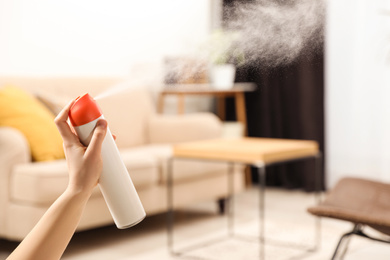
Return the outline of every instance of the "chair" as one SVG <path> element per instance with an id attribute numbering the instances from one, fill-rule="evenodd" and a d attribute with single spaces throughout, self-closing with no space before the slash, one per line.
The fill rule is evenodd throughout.
<path id="1" fill-rule="evenodd" d="M 347 221 L 354 223 L 354 229 L 341 237 L 331 259 L 343 259 L 346 252 L 351 235 L 356 235 L 381 242 L 390 243 L 390 184 L 358 178 L 353 178 L 350 177 L 341 179 L 331 191 L 327 195 L 324 201 L 316 206 L 307 209 L 311 214 L 322 217 L 327 217 Z M 374 237 L 370 236 L 363 232 L 364 226 L 368 226 L 376 230 L 385 235 L 384 238 Z"/>

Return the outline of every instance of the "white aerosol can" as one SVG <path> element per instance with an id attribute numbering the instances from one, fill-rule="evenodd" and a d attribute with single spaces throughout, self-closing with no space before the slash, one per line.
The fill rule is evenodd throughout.
<path id="1" fill-rule="evenodd" d="M 108 127 L 105 138 L 102 145 L 102 151 L 103 169 L 99 181 L 99 186 L 116 225 L 120 229 L 124 229 L 135 225 L 142 221 L 146 215 L 144 209 L 128 172 L 122 160 L 115 142 Z M 101 110 L 94 99 L 88 94 L 78 97 L 69 112 L 69 116 L 71 123 L 75 130 L 81 142 L 87 146 L 90 142 L 94 128 L 95 128 L 97 121 L 104 118 Z"/>

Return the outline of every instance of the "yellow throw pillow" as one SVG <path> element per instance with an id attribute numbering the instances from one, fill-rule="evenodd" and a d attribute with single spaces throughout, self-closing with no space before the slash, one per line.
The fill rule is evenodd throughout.
<path id="1" fill-rule="evenodd" d="M 33 96 L 22 89 L 12 86 L 7 86 L 0 89 L 0 126 L 7 126 L 15 128 L 24 134 L 30 146 L 32 158 L 35 161 L 45 161 L 65 158 L 62 143 L 62 139 L 58 131 L 54 122 L 55 116 L 41 103 Z"/>

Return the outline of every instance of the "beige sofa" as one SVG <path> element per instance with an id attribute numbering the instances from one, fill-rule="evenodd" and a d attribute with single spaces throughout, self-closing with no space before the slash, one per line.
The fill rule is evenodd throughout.
<path id="1" fill-rule="evenodd" d="M 167 211 L 166 193 L 166 163 L 171 154 L 171 146 L 175 143 L 200 139 L 221 137 L 222 125 L 216 116 L 210 113 L 196 113 L 179 116 L 175 115 L 159 115 L 155 113 L 154 100 L 149 89 L 132 87 L 131 90 L 98 101 L 113 133 L 117 136 L 117 144 L 146 211 L 148 216 Z M 63 191 L 67 184 L 68 174 L 65 160 L 59 160 L 43 162 L 32 162 L 28 143 L 23 135 L 15 129 L 2 126 L 0 130 L 0 238 L 12 240 L 21 240 L 31 229 L 52 203 Z M 202 200 L 217 200 L 227 195 L 226 178 L 227 165 L 223 163 L 177 160 L 174 164 L 175 208 Z M 120 79 L 104 78 L 40 78 L 0 77 L 0 87 L 6 84 L 17 86 L 61 105 L 65 102 L 87 92 L 94 96 L 122 81 Z M 77 230 L 84 230 L 113 224 L 113 220 L 97 187 L 87 205 Z M 244 180 L 241 173 L 242 168 L 236 168 L 235 180 L 236 190 L 244 189 Z"/>

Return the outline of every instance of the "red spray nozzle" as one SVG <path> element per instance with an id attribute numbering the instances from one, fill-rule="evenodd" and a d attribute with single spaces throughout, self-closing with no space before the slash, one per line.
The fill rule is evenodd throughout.
<path id="1" fill-rule="evenodd" d="M 78 126 L 83 125 L 92 121 L 98 118 L 102 115 L 102 111 L 101 110 L 94 99 L 87 93 L 82 96 L 78 97 L 75 102 L 70 109 L 69 113 L 69 117 L 72 125 L 74 126 Z"/>

